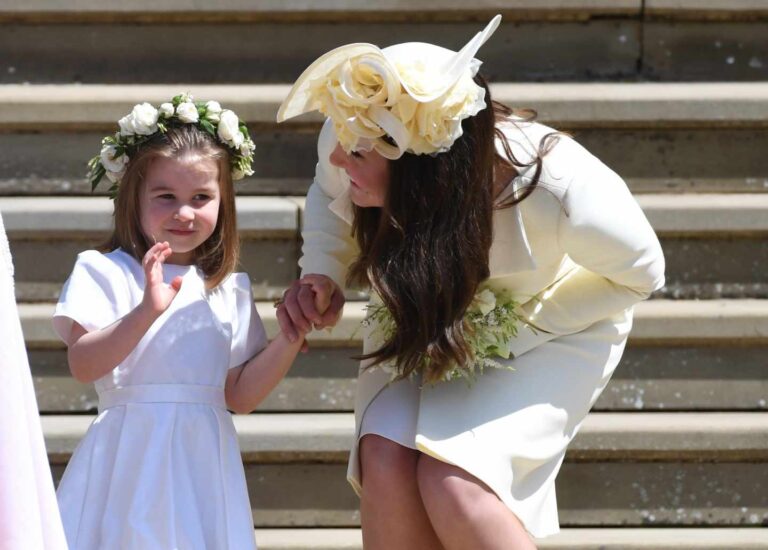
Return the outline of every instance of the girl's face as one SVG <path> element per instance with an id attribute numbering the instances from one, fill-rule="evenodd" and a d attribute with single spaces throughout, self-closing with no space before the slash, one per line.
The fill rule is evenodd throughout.
<path id="1" fill-rule="evenodd" d="M 191 264 L 194 259 L 194 250 L 208 239 L 214 231 L 217 223 L 221 198 L 218 179 L 219 173 L 218 165 L 215 160 L 196 157 L 184 159 L 161 158 L 154 160 L 149 166 L 140 195 L 140 217 L 142 231 L 150 243 L 168 241 L 173 252 L 166 262 L 174 264 Z"/>
<path id="2" fill-rule="evenodd" d="M 380 207 L 384 206 L 389 185 L 389 160 L 382 156 L 374 150 L 346 153 L 338 143 L 329 156 L 330 163 L 335 166 L 346 171 L 351 181 L 350 190 L 350 197 L 353 203 L 361 207 Z"/>

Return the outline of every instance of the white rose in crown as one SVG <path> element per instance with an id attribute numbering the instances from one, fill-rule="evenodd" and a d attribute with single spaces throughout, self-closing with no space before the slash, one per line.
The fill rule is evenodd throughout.
<path id="1" fill-rule="evenodd" d="M 126 137 L 133 136 L 135 132 L 132 121 L 131 114 L 129 114 L 119 119 L 118 124 L 120 129 L 119 134 Z"/>
<path id="2" fill-rule="evenodd" d="M 242 156 L 249 157 L 255 152 L 255 143 L 251 139 L 247 139 L 239 146 L 239 151 Z"/>
<path id="3" fill-rule="evenodd" d="M 175 111 L 172 103 L 166 103 L 161 104 L 158 110 L 160 117 L 165 118 L 170 118 L 174 115 Z"/>
<path id="4" fill-rule="evenodd" d="M 226 142 L 233 148 L 239 148 L 245 140 L 245 137 L 239 129 L 239 119 L 233 111 L 229 110 L 223 110 L 220 115 L 220 120 L 218 126 L 217 133 L 220 139 Z"/>
<path id="5" fill-rule="evenodd" d="M 106 144 L 102 148 L 100 154 L 101 162 L 107 172 L 120 173 L 124 170 L 129 160 L 127 155 L 123 154 L 119 156 L 116 156 L 117 149 L 115 145 Z"/>
<path id="6" fill-rule="evenodd" d="M 133 129 L 133 133 L 139 135 L 150 135 L 158 131 L 157 123 L 159 116 L 159 112 L 150 104 L 145 102 L 134 107 L 130 115 L 128 115 L 130 125 Z M 120 124 L 122 133 L 123 124 Z"/>
<path id="7" fill-rule="evenodd" d="M 206 108 L 205 118 L 212 122 L 219 122 L 222 109 L 219 103 L 215 101 L 209 101 L 205 104 Z"/>
<path id="8" fill-rule="evenodd" d="M 181 121 L 185 123 L 196 123 L 199 119 L 197 108 L 193 103 L 189 102 L 183 102 L 178 105 L 176 109 L 176 114 Z"/>
<path id="9" fill-rule="evenodd" d="M 105 171 L 105 174 L 108 179 L 113 183 L 119 183 L 122 178 L 125 174 L 125 170 L 121 170 L 123 171 L 117 172 Z"/>

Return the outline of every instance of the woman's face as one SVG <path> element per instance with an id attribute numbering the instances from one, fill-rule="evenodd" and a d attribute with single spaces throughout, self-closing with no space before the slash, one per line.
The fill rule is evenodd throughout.
<path id="1" fill-rule="evenodd" d="M 338 143 L 328 158 L 331 164 L 345 171 L 350 179 L 350 197 L 353 203 L 360 207 L 384 207 L 389 183 L 389 160 L 382 156 L 374 150 L 346 153 Z"/>

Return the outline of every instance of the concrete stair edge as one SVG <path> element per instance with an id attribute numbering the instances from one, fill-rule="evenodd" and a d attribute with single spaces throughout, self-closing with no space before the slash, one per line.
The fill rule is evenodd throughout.
<path id="1" fill-rule="evenodd" d="M 535 541 L 540 550 L 661 550 L 720 550 L 727 548 L 734 550 L 752 550 L 763 549 L 768 546 L 768 528 L 663 528 L 644 527 L 640 528 L 564 528 L 556 535 Z M 360 529 L 255 529 L 255 535 L 260 550 L 362 550 L 362 537 Z"/>
<path id="2" fill-rule="evenodd" d="M 677 194 L 649 193 L 635 196 L 658 235 L 679 234 L 759 233 L 768 232 L 768 193 L 713 193 Z M 61 197 L 38 196 L 34 197 L 0 197 L 0 209 L 8 234 L 21 233 L 28 235 L 57 235 L 69 231 L 101 233 L 110 230 L 112 225 L 112 202 L 106 197 Z M 237 200 L 238 226 L 243 232 L 273 234 L 277 232 L 289 235 L 297 234 L 305 202 L 303 197 L 259 196 L 238 196 Z"/>
<path id="3" fill-rule="evenodd" d="M 765 344 L 768 340 L 768 300 L 752 299 L 720 300 L 659 300 L 640 302 L 635 308 L 635 322 L 629 341 L 648 344 L 688 342 L 700 342 L 731 346 L 736 338 L 746 342 Z M 64 347 L 53 331 L 51 320 L 54 310 L 54 304 L 46 303 L 35 304 L 21 303 L 19 310 L 26 341 L 30 348 L 59 348 Z M 361 343 L 363 334 L 361 323 L 365 315 L 365 302 L 347 302 L 341 322 L 332 330 L 314 331 L 308 338 L 310 343 L 332 346 L 355 346 Z M 271 339 L 279 331 L 272 302 L 257 302 L 257 310 Z"/>
<path id="4" fill-rule="evenodd" d="M 540 120 L 570 127 L 597 126 L 662 126 L 666 125 L 763 126 L 768 125 L 768 82 L 697 82 L 688 83 L 500 83 L 490 86 L 495 100 L 519 107 L 531 107 L 538 111 Z M 130 111 L 134 104 L 145 101 L 158 105 L 181 91 L 189 91 L 199 100 L 214 97 L 250 124 L 274 124 L 277 109 L 289 90 L 289 85 L 270 84 L 256 85 L 212 85 L 190 84 L 160 85 L 138 85 L 0 84 L 0 128 L 38 128 L 53 127 L 74 128 L 93 127 L 116 128 L 115 121 Z M 324 117 L 316 113 L 293 119 L 291 123 L 320 123 Z"/>
<path id="5" fill-rule="evenodd" d="M 570 460 L 661 460 L 680 459 L 689 461 L 710 460 L 766 460 L 768 456 L 768 412 L 721 412 L 667 413 L 597 412 L 588 415 L 567 453 Z M 248 415 L 233 415 L 242 453 L 246 462 L 318 460 L 332 462 L 345 461 L 354 435 L 354 418 L 352 413 L 256 413 Z M 59 459 L 70 455 L 96 415 L 42 415 L 41 419 L 49 455 Z"/>

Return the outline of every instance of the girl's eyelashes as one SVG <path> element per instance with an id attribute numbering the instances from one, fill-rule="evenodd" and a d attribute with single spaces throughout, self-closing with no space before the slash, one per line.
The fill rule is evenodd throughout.
<path id="1" fill-rule="evenodd" d="M 363 156 L 360 152 L 356 151 L 353 150 L 351 153 L 352 156 L 358 158 L 362 158 Z"/>

